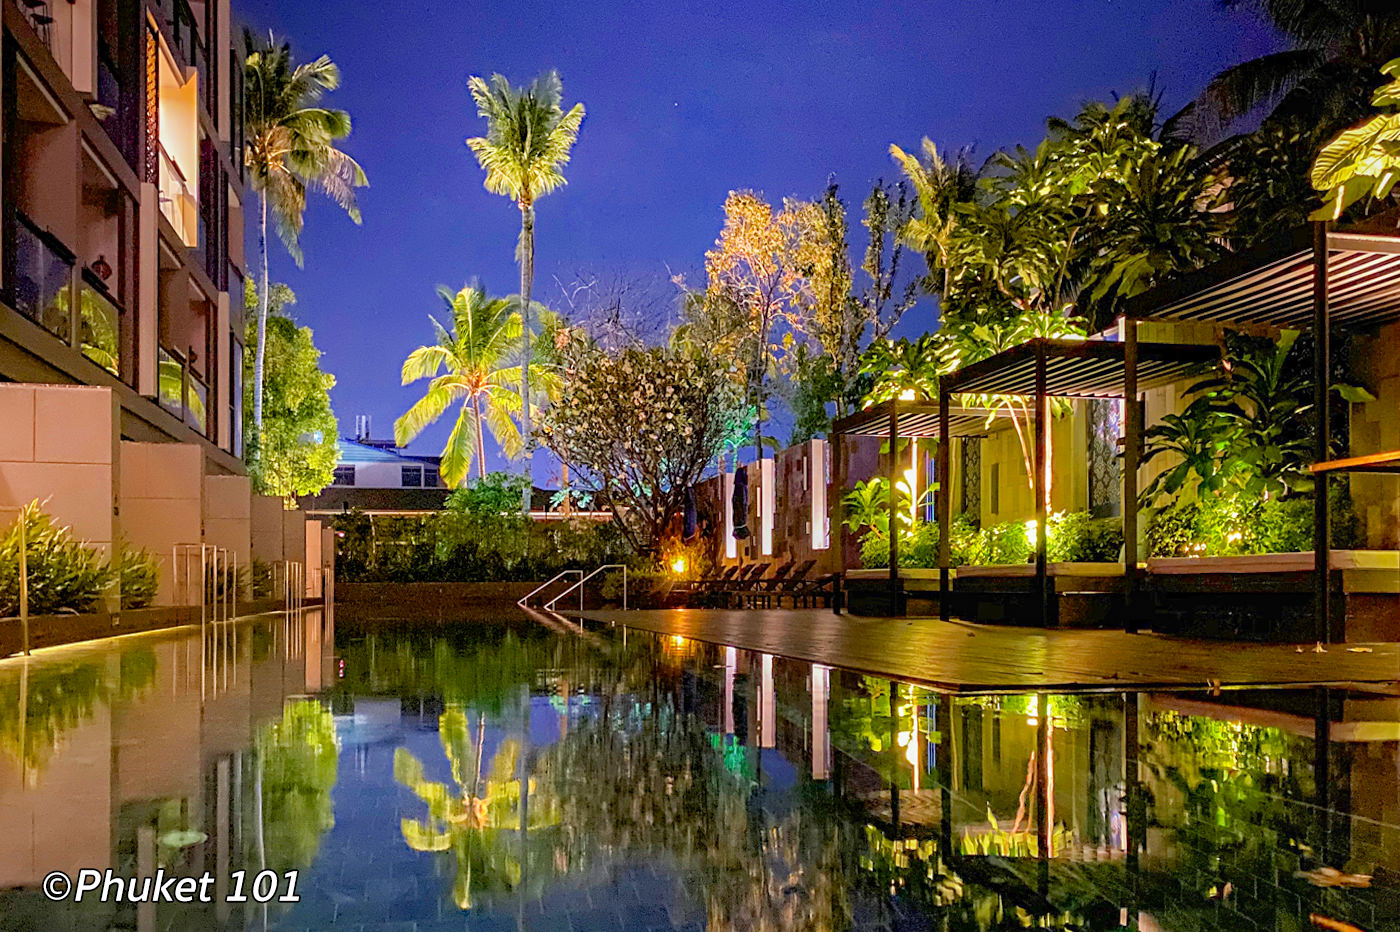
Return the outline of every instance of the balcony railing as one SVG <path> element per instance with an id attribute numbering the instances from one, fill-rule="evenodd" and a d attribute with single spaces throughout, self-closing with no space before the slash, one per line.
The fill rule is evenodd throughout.
<path id="1" fill-rule="evenodd" d="M 15 266 L 12 273 L 13 303 L 19 312 L 66 342 L 70 342 L 72 331 L 71 308 L 71 286 L 74 257 L 56 238 L 41 230 L 25 214 L 15 211 Z"/>
<path id="2" fill-rule="evenodd" d="M 119 378 L 121 374 L 121 310 L 106 292 L 105 288 L 95 276 L 85 270 L 81 281 L 79 309 L 79 335 L 81 352 L 89 359 Z"/>
<path id="3" fill-rule="evenodd" d="M 184 421 L 185 373 L 184 360 L 177 354 L 163 347 L 158 347 L 158 375 L 157 400 L 160 406 Z"/>
<path id="4" fill-rule="evenodd" d="M 198 201 L 191 192 L 187 181 L 177 165 L 164 148 L 160 146 L 158 180 L 160 209 L 180 236 L 185 245 L 194 246 L 198 241 Z"/>

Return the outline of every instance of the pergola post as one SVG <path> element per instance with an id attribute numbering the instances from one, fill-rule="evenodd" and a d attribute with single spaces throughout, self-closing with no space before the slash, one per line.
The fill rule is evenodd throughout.
<path id="1" fill-rule="evenodd" d="M 1122 522 L 1124 541 L 1125 613 L 1125 631 L 1137 634 L 1138 626 L 1135 608 L 1137 583 L 1138 549 L 1138 473 L 1141 444 L 1137 402 L 1138 348 L 1138 322 L 1134 318 L 1124 317 L 1124 451 L 1122 486 Z"/>
<path id="2" fill-rule="evenodd" d="M 1331 430 L 1329 403 L 1330 387 L 1330 311 L 1328 291 L 1329 252 L 1328 245 L 1329 224 L 1317 221 L 1313 226 L 1313 297 L 1314 371 L 1315 461 L 1320 463 L 1328 460 Z M 1315 475 L 1314 502 L 1314 595 L 1315 637 L 1318 642 L 1329 643 L 1332 639 L 1330 569 L 1330 514 L 1328 496 L 1328 473 L 1324 472 Z"/>
<path id="3" fill-rule="evenodd" d="M 896 447 L 898 438 L 898 402 L 892 402 L 890 410 L 888 433 L 888 463 L 889 551 L 889 574 L 891 601 L 891 609 L 893 613 L 897 603 L 899 574 L 898 505 L 896 490 L 899 467 Z"/>
<path id="4" fill-rule="evenodd" d="M 951 511 L 951 469 L 950 394 L 940 389 L 938 415 L 938 445 L 936 449 L 936 479 L 935 506 L 939 529 L 938 553 L 940 618 L 946 622 L 950 617 Z M 963 483 L 969 479 L 964 475 Z"/>
<path id="5" fill-rule="evenodd" d="M 833 570 L 843 578 L 846 570 L 844 535 L 846 514 L 845 509 L 843 434 L 837 429 L 830 432 L 831 441 L 829 453 L 833 458 L 831 465 L 831 473 L 834 490 L 828 488 L 828 505 L 831 515 L 830 519 L 828 545 L 835 553 L 835 565 Z M 832 600 L 832 608 L 837 615 L 841 612 L 841 595 L 842 587 L 838 586 L 837 593 Z"/>
<path id="6" fill-rule="evenodd" d="M 1032 486 L 1035 497 L 1036 549 L 1035 558 L 1036 572 L 1035 576 L 1037 597 L 1040 602 L 1041 626 L 1048 626 L 1050 619 L 1050 599 L 1047 557 L 1048 552 L 1047 529 L 1046 485 L 1045 481 L 1047 440 L 1047 361 L 1043 348 L 1037 348 L 1035 359 L 1035 418 L 1033 466 L 1035 474 Z"/>

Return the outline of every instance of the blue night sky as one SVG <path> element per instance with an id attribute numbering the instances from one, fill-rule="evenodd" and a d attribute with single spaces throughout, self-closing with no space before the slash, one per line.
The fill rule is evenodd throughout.
<path id="1" fill-rule="evenodd" d="M 414 387 L 399 387 L 398 369 L 406 353 L 432 337 L 426 315 L 438 312 L 437 284 L 457 286 L 476 276 L 495 294 L 519 289 L 514 257 L 519 214 L 507 200 L 484 192 L 481 172 L 462 141 L 483 130 L 465 87 L 467 76 L 501 71 L 517 84 L 552 66 L 563 77 L 566 105 L 583 100 L 588 110 L 564 189 L 539 202 L 536 295 L 550 303 L 559 295 L 552 276 L 569 279 L 579 270 L 694 274 L 720 228 L 722 200 L 730 189 L 753 187 L 771 198 L 818 196 L 833 174 L 856 212 L 870 181 L 897 177 L 886 151 L 890 142 L 913 148 L 925 134 L 949 149 L 972 143 L 979 159 L 1006 145 L 1037 143 L 1048 115 L 1072 115 L 1082 101 L 1143 88 L 1155 72 L 1168 114 L 1190 98 L 1220 68 L 1276 48 L 1279 40 L 1248 14 L 1222 11 L 1217 0 L 964 0 L 799 4 L 754 0 L 744 3 L 449 2 L 346 3 L 342 0 L 235 0 L 236 11 L 249 26 L 288 36 L 302 60 L 328 53 L 342 68 L 343 86 L 330 100 L 353 115 L 356 130 L 344 147 L 364 165 L 372 186 L 362 193 L 363 227 L 357 227 L 324 200 L 308 210 L 303 271 L 273 244 L 273 274 L 298 294 L 297 318 L 314 329 L 328 369 L 339 379 L 332 398 L 344 432 L 351 432 L 356 414 L 371 414 L 376 436 L 390 436 L 393 420 L 416 398 Z M 935 309 L 921 302 L 900 329 L 916 333 L 934 326 Z M 437 453 L 451 426 L 442 423 L 413 445 L 416 452 Z M 553 478 L 541 463 L 536 480 Z"/>

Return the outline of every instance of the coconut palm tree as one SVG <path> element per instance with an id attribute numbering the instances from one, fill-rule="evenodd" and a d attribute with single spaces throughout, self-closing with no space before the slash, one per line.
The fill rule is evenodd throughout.
<path id="1" fill-rule="evenodd" d="M 1291 48 L 1245 61 L 1219 72 L 1196 100 L 1166 122 L 1164 135 L 1212 143 L 1231 122 L 1272 103 L 1274 116 L 1304 125 L 1340 121 L 1342 125 L 1354 121 L 1377 84 L 1377 68 L 1400 53 L 1400 4 L 1370 0 L 1219 0 L 1226 9 L 1249 9 L 1261 15 L 1291 41 Z"/>
<path id="2" fill-rule="evenodd" d="M 454 293 L 445 287 L 438 290 L 451 315 L 451 331 L 430 316 L 438 342 L 412 350 L 402 366 L 402 383 L 406 385 L 423 378 L 433 379 L 423 397 L 395 422 L 395 440 L 400 446 L 408 444 L 460 399 L 460 414 L 442 454 L 441 474 L 450 487 L 458 485 L 468 476 L 474 455 L 480 476 L 485 477 L 484 429 L 489 429 L 507 457 L 519 457 L 524 447 L 523 436 L 512 417 L 521 413 L 521 367 L 516 360 L 524 331 L 517 297 L 491 298 L 474 283 Z M 557 376 L 544 365 L 532 362 L 531 370 L 537 385 L 549 392 L 557 391 Z M 536 313 L 548 319 L 551 313 L 537 306 Z"/>
<path id="3" fill-rule="evenodd" d="M 549 194 L 566 183 L 562 169 L 567 164 L 585 112 L 582 104 L 576 104 L 565 113 L 561 105 L 562 85 L 557 71 L 550 70 L 537 77 L 528 87 L 513 87 L 505 77 L 495 73 L 489 81 L 473 75 L 467 83 L 480 115 L 488 123 L 486 136 L 469 138 L 466 143 L 486 173 L 484 185 L 487 190 L 513 199 L 521 214 L 521 231 L 517 248 L 520 276 L 521 306 L 524 310 L 523 343 L 524 376 L 522 395 L 529 399 L 532 352 L 529 321 L 534 268 L 534 204 L 537 198 Z M 528 440 L 532 431 L 529 405 L 522 410 L 521 432 L 526 443 L 526 476 L 530 475 Z M 529 510 L 532 483 L 525 483 L 523 509 Z"/>
<path id="4" fill-rule="evenodd" d="M 951 160 L 946 158 L 926 136 L 922 142 L 922 155 L 907 153 L 894 143 L 888 150 L 913 187 L 919 206 L 918 215 L 907 221 L 900 237 L 908 246 L 925 254 L 930 274 L 927 290 L 947 300 L 951 286 L 950 248 L 953 231 L 957 223 L 956 206 L 972 201 L 975 196 L 980 171 L 972 165 L 970 149 L 960 149 Z M 941 276 L 941 284 L 933 280 Z"/>
<path id="5" fill-rule="evenodd" d="M 295 64 L 289 45 L 268 34 L 266 42 L 245 29 L 244 116 L 246 138 L 244 156 L 250 182 L 259 199 L 260 219 L 259 245 L 262 263 L 262 285 L 254 368 L 254 422 L 257 429 L 262 427 L 264 350 L 269 288 L 267 230 L 270 211 L 277 233 L 299 268 L 304 258 L 298 241 L 303 225 L 308 187 L 326 194 L 358 224 L 361 219 L 354 189 L 369 184 L 361 165 L 334 145 L 351 133 L 351 119 L 345 111 L 316 106 L 323 94 L 340 86 L 339 68 L 325 55 L 309 63 Z"/>

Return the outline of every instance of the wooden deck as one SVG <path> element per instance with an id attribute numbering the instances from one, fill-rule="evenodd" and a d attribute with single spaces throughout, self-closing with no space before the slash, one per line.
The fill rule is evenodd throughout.
<path id="1" fill-rule="evenodd" d="M 1400 644 L 1332 645 L 1322 654 L 1310 646 L 1230 643 L 1098 630 L 1046 630 L 992 627 L 922 618 L 856 618 L 819 610 L 777 610 L 745 611 L 677 609 L 646 611 L 590 611 L 582 614 L 588 622 L 618 623 L 633 628 L 755 650 L 959 692 L 1149 688 L 1159 689 L 1289 685 L 1393 684 L 1400 681 Z"/>

